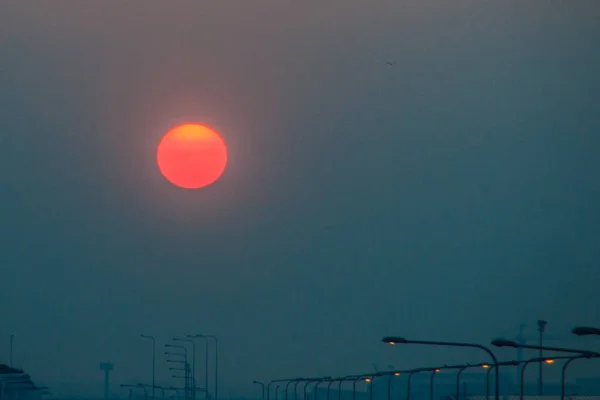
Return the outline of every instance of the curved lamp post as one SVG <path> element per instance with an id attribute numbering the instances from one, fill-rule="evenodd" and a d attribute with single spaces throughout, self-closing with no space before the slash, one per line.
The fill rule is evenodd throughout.
<path id="1" fill-rule="evenodd" d="M 498 361 L 493 352 L 488 348 L 480 344 L 457 342 L 430 341 L 414 340 L 407 340 L 406 338 L 398 337 L 383 337 L 382 342 L 390 344 L 414 344 L 438 346 L 459 347 L 467 347 L 480 349 L 486 352 L 492 359 L 495 366 L 496 364 L 495 373 L 495 379 L 496 383 L 495 392 L 495 400 L 500 400 L 499 391 L 500 383 Z"/>
<path id="2" fill-rule="evenodd" d="M 525 371 L 528 365 L 535 362 L 544 363 L 551 363 L 558 359 L 568 359 L 573 357 L 565 356 L 560 357 L 553 357 L 555 358 L 549 357 L 535 358 L 523 361 L 522 362 L 523 366 L 521 367 L 520 376 L 520 397 L 519 395 L 520 400 L 524 400 L 524 381 Z"/>
<path id="3" fill-rule="evenodd" d="M 539 350 L 560 352 L 578 354 L 585 355 L 600 356 L 600 353 L 588 350 L 570 349 L 566 348 L 554 347 L 540 346 L 523 344 L 517 343 L 513 341 L 501 339 L 495 339 L 491 344 L 497 347 L 508 347 Z"/>
<path id="4" fill-rule="evenodd" d="M 569 365 L 570 364 L 574 361 L 580 359 L 587 358 L 585 359 L 596 358 L 599 356 L 597 355 L 584 354 L 584 355 L 575 356 L 571 357 L 565 363 L 562 368 L 561 379 L 561 400 L 564 400 L 565 396 L 565 380 L 566 370 Z"/>
<path id="5" fill-rule="evenodd" d="M 323 382 L 329 381 L 333 378 L 329 378 L 327 379 L 323 379 L 319 381 L 317 381 L 313 390 L 314 390 L 314 400 L 317 400 L 318 395 L 318 386 Z"/>
<path id="6" fill-rule="evenodd" d="M 277 383 L 281 383 L 285 382 L 286 384 L 286 400 L 288 395 L 287 392 L 288 385 L 295 380 L 300 379 L 302 378 L 293 378 L 291 379 L 279 379 L 270 381 L 266 386 L 266 400 L 270 400 L 270 388 L 272 384 Z"/>
<path id="7" fill-rule="evenodd" d="M 486 377 L 486 400 L 489 400 L 489 377 L 491 372 L 495 367 L 496 369 L 496 365 L 485 365 L 482 367 L 487 368 Z M 518 361 L 507 361 L 505 362 L 499 362 L 498 365 L 507 366 L 518 366 L 522 363 Z"/>
<path id="8" fill-rule="evenodd" d="M 368 377 L 372 375 L 348 375 L 337 379 L 339 380 L 339 387 L 338 400 L 341 400 L 342 395 L 342 383 L 348 381 L 353 382 L 353 400 L 355 400 L 356 396 L 356 381 L 360 379 Z"/>
<path id="9" fill-rule="evenodd" d="M 264 400 L 265 400 L 265 386 L 264 382 L 254 380 L 253 383 L 261 386 L 261 399 Z"/>
<path id="10" fill-rule="evenodd" d="M 336 379 L 331 379 L 328 381 L 327 390 L 327 400 L 330 400 L 330 393 L 331 385 L 335 382 L 340 382 L 342 381 L 340 380 L 344 378 L 335 378 Z"/>
<path id="11" fill-rule="evenodd" d="M 600 353 L 587 350 L 571 349 L 565 348 L 529 345 L 517 343 L 513 341 L 501 339 L 492 341 L 492 345 L 499 347 L 505 347 L 522 348 L 543 350 L 567 353 L 578 354 L 578 356 L 568 357 L 542 358 L 534 359 L 528 361 L 531 362 L 535 361 L 542 362 L 552 359 L 573 359 L 587 358 L 600 357 Z M 521 400 L 523 397 L 523 380 L 524 370 L 528 362 L 525 362 L 521 372 Z M 566 367 L 573 361 L 569 360 L 563 368 L 563 380 Z"/>
<path id="12" fill-rule="evenodd" d="M 363 380 L 368 383 L 370 383 L 372 379 L 373 375 L 371 374 L 367 374 L 369 375 L 362 375 L 348 376 L 353 383 L 353 400 L 356 400 L 356 385 L 359 380 Z M 372 400 L 373 389 L 372 385 L 370 386 L 369 387 L 369 399 Z"/>
<path id="13" fill-rule="evenodd" d="M 305 384 L 303 390 L 303 400 L 307 400 L 307 389 L 311 382 L 312 383 L 316 383 L 317 386 L 320 382 L 331 380 L 330 376 L 327 377 L 315 378 L 310 378 L 302 379 L 301 382 L 305 382 Z M 316 390 L 316 385 L 315 388 Z"/>
<path id="14" fill-rule="evenodd" d="M 195 334 L 197 335 L 187 335 L 188 338 L 196 338 L 205 340 L 205 388 L 208 397 L 208 374 L 209 366 L 208 368 L 209 350 L 209 339 L 214 340 L 215 350 L 215 377 L 214 382 L 215 390 L 215 400 L 218 400 L 219 397 L 218 392 L 218 346 L 219 348 L 218 338 L 214 335 Z"/>

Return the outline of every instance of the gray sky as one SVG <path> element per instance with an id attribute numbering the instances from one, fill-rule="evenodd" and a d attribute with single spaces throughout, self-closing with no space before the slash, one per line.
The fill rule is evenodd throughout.
<path id="1" fill-rule="evenodd" d="M 480 341 L 516 334 L 519 324 L 547 318 L 549 333 L 568 337 L 573 324 L 598 325 L 600 236 L 599 136 L 600 116 L 600 7 L 597 1 L 358 0 L 80 1 L 54 0 L 50 2 L 8 0 L 0 5 L 0 266 L 0 307 L 4 340 L 0 357 L 7 359 L 9 333 L 15 333 L 15 362 L 49 385 L 72 381 L 89 390 L 102 388 L 99 361 L 115 362 L 115 383 L 149 380 L 150 344 L 139 340 L 139 333 L 155 334 L 163 342 L 174 334 L 215 333 L 221 338 L 223 390 L 236 394 L 252 393 L 251 380 L 300 375 L 332 375 L 369 371 L 373 362 L 409 367 L 438 362 L 482 361 L 479 353 L 436 352 L 425 348 L 389 349 L 378 341 L 389 333 L 421 338 Z M 208 123 L 220 131 L 229 145 L 230 161 L 220 182 L 199 192 L 179 190 L 162 178 L 155 164 L 155 148 L 163 133 L 177 123 L 190 120 Z M 158 383 L 172 384 L 159 356 Z"/>

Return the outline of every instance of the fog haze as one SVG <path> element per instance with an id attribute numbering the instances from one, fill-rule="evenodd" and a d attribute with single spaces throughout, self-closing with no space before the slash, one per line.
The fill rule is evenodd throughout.
<path id="1" fill-rule="evenodd" d="M 442 352 L 423 348 L 390 349 L 379 342 L 384 335 L 486 342 L 497 336 L 515 336 L 520 324 L 547 318 L 549 333 L 568 338 L 572 325 L 597 325 L 600 225 L 599 143 L 600 109 L 600 7 L 596 1 L 372 1 L 336 0 L 285 2 L 271 0 L 42 2 L 9 0 L 0 4 L 0 243 L 2 335 L 15 334 L 15 362 L 49 385 L 72 381 L 71 391 L 102 391 L 99 361 L 115 362 L 114 383 L 148 381 L 150 348 L 138 334 L 155 334 L 162 343 L 173 336 L 201 332 L 220 337 L 224 396 L 248 394 L 253 379 L 341 374 L 373 369 L 370 363 L 410 367 L 456 358 L 456 362 L 482 361 L 479 353 Z M 202 191 L 181 191 L 159 176 L 154 153 L 161 136 L 175 124 L 187 121 L 206 122 L 221 132 L 230 149 L 229 166 L 220 181 Z M 157 381 L 173 385 L 159 356 Z M 572 369 L 585 375 L 585 366 Z"/>

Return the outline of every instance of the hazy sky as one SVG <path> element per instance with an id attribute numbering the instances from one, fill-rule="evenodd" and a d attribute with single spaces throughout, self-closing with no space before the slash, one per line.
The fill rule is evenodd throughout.
<path id="1" fill-rule="evenodd" d="M 0 260 L 1 361 L 8 359 L 8 334 L 15 333 L 15 362 L 51 386 L 70 381 L 101 391 L 100 360 L 115 362 L 114 384 L 149 380 L 150 344 L 139 339 L 139 333 L 156 334 L 161 344 L 175 334 L 214 333 L 221 339 L 223 395 L 253 393 L 252 380 L 302 375 L 333 375 L 370 371 L 372 362 L 408 367 L 439 362 L 483 361 L 479 353 L 438 352 L 424 348 L 389 349 L 378 341 L 386 335 L 487 342 L 495 336 L 514 336 L 520 323 L 547 318 L 549 334 L 568 337 L 572 325 L 599 325 L 600 149 L 600 6 L 597 0 L 450 0 L 312 0 L 308 1 L 248 0 L 177 1 L 3 0 L 0 9 Z M 206 122 L 221 132 L 229 146 L 230 162 L 220 182 L 204 190 L 186 192 L 171 185 L 157 171 L 154 152 L 162 133 L 182 121 Z M 158 357 L 158 383 L 171 385 L 162 355 Z"/>

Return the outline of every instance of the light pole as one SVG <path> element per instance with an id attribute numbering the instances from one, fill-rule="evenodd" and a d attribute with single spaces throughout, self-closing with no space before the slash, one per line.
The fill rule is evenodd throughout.
<path id="1" fill-rule="evenodd" d="M 433 400 L 434 398 L 434 379 L 436 374 L 440 372 L 440 370 L 441 369 L 437 368 L 431 371 L 430 380 L 430 400 Z"/>
<path id="2" fill-rule="evenodd" d="M 565 382 L 566 370 L 569 365 L 569 364 L 578 359 L 587 358 L 587 359 L 592 358 L 596 358 L 599 356 L 589 355 L 591 354 L 587 354 L 585 355 L 581 355 L 572 357 L 566 361 L 562 368 L 561 379 L 561 400 L 564 400 L 565 396 Z"/>
<path id="3" fill-rule="evenodd" d="M 567 359 L 571 357 L 567 357 L 543 358 L 535 358 L 523 361 L 520 373 L 521 373 L 520 378 L 520 400 L 524 400 L 524 378 L 526 369 L 529 364 L 534 362 L 543 363 L 548 363 L 548 364 L 552 363 L 557 359 Z"/>
<path id="4" fill-rule="evenodd" d="M 344 378 L 334 378 L 336 379 L 331 379 L 328 381 L 327 390 L 327 400 L 330 400 L 330 393 L 331 387 L 334 382 L 342 382 L 340 381 Z"/>
<path id="5" fill-rule="evenodd" d="M 155 394 L 155 390 L 154 392 L 155 384 L 155 359 L 156 347 L 155 338 L 154 336 L 141 334 L 141 337 L 145 339 L 150 339 L 152 342 L 152 396 L 154 400 Z"/>
<path id="6" fill-rule="evenodd" d="M 543 320 L 538 320 L 537 322 L 539 334 L 539 358 L 543 358 L 543 336 L 545 329 L 546 324 L 547 326 L 547 321 Z M 539 364 L 539 386 L 538 393 L 540 396 L 543 395 L 543 364 L 541 361 Z"/>
<path id="7" fill-rule="evenodd" d="M 508 347 L 530 349 L 535 349 L 539 350 L 541 348 L 546 351 L 551 351 L 585 355 L 600 356 L 600 353 L 588 350 L 570 349 L 566 348 L 541 346 L 530 345 L 524 344 L 520 344 L 513 341 L 501 339 L 496 340 L 492 341 L 492 345 L 499 347 Z"/>
<path id="8" fill-rule="evenodd" d="M 458 371 L 456 379 L 456 399 L 459 400 L 460 400 L 460 378 L 463 372 L 470 367 L 472 367 L 472 365 L 468 365 L 463 366 L 458 369 Z"/>
<path id="9" fill-rule="evenodd" d="M 408 340 L 404 338 L 400 337 L 385 337 L 381 340 L 384 342 L 392 345 L 397 344 L 412 344 L 429 345 L 438 346 L 461 347 L 465 347 L 476 348 L 480 349 L 484 351 L 491 357 L 493 361 L 496 366 L 495 371 L 495 379 L 496 383 L 495 392 L 495 400 L 500 400 L 499 391 L 500 382 L 499 375 L 498 360 L 492 351 L 488 348 L 479 344 L 456 342 L 425 341 L 417 340 Z"/>
<path id="10" fill-rule="evenodd" d="M 430 400 L 434 400 L 434 381 L 435 375 L 441 372 L 441 370 L 460 369 L 466 367 L 463 365 L 456 365 L 450 366 L 445 365 L 441 366 L 432 368 L 424 368 L 420 369 L 421 371 L 422 372 L 431 371 L 430 378 Z"/>
<path id="11" fill-rule="evenodd" d="M 266 400 L 270 400 L 270 388 L 272 384 L 285 382 L 287 383 L 286 388 L 286 392 L 285 396 L 287 400 L 288 395 L 287 388 L 287 384 L 288 386 L 290 382 L 300 378 L 295 378 L 291 379 L 279 379 L 270 381 L 266 386 Z"/>
<path id="12" fill-rule="evenodd" d="M 401 373 L 399 372 L 392 372 L 394 373 L 390 373 L 388 377 L 387 388 L 387 400 L 391 400 L 392 396 L 392 379 L 401 375 Z"/>
<path id="13" fill-rule="evenodd" d="M 313 390 L 314 390 L 314 400 L 317 400 L 318 394 L 318 386 L 323 382 L 325 382 L 332 379 L 330 378 L 326 379 L 325 377 L 324 379 L 317 381 Z"/>
<path id="14" fill-rule="evenodd" d="M 205 342 L 205 381 L 204 386 L 206 399 L 209 397 L 209 386 L 208 382 L 209 378 L 209 348 L 208 337 L 204 335 L 200 334 L 194 335 L 187 335 L 188 338 L 197 339 L 203 339 Z M 215 386 L 215 399 L 217 396 L 217 390 Z M 215 367 L 215 378 L 217 375 Z M 215 381 L 216 383 L 216 378 Z"/>
<path id="15" fill-rule="evenodd" d="M 293 383 L 298 381 L 303 378 L 295 378 L 295 379 L 287 381 L 285 387 L 285 400 L 288 400 L 289 392 L 289 386 Z M 274 400 L 278 400 L 277 398 Z"/>
<path id="16" fill-rule="evenodd" d="M 261 386 L 261 393 L 262 391 L 261 399 L 264 400 L 265 400 L 265 386 L 264 382 L 254 380 L 253 383 Z"/>
<path id="17" fill-rule="evenodd" d="M 353 383 L 353 400 L 356 400 L 356 385 L 359 380 L 363 380 L 368 384 L 370 383 L 372 379 L 372 375 L 356 375 L 349 377 L 352 379 L 350 379 Z M 369 400 L 372 400 L 373 390 L 373 385 L 369 386 Z"/>
<path id="18" fill-rule="evenodd" d="M 184 351 L 183 356 L 184 354 L 185 376 L 185 381 L 184 379 L 185 385 L 185 392 L 184 390 L 185 395 L 184 396 L 186 400 L 189 398 L 189 369 L 188 356 L 187 349 L 186 347 L 181 345 L 165 344 L 165 347 L 182 349 Z"/>
<path id="19" fill-rule="evenodd" d="M 312 382 L 315 382 L 315 389 L 314 387 L 315 393 L 315 400 L 316 400 L 316 393 L 317 387 L 321 382 L 326 381 L 331 379 L 331 377 L 324 377 L 320 378 L 316 378 L 308 380 L 308 381 L 304 387 L 304 400 L 307 400 L 308 396 L 307 393 L 307 389 L 308 385 Z"/>
<path id="20" fill-rule="evenodd" d="M 486 400 L 489 400 L 489 378 L 491 371 L 497 366 L 493 365 L 484 365 L 483 368 L 487 368 L 486 377 Z M 521 362 L 517 361 L 508 361 L 506 362 L 500 362 L 497 364 L 504 366 L 519 366 Z"/>
<path id="21" fill-rule="evenodd" d="M 11 366 L 11 368 L 14 364 L 13 363 L 13 346 L 14 334 L 11 334 L 10 337 L 10 351 L 9 362 L 9 366 Z"/>
<path id="22" fill-rule="evenodd" d="M 359 376 L 357 375 L 349 375 L 351 376 L 347 376 L 339 378 L 336 380 L 339 382 L 338 389 L 338 400 L 341 400 L 342 396 L 342 386 L 345 381 L 351 381 Z M 328 380 L 331 380 L 331 377 L 327 377 L 324 379 Z"/>
<path id="23" fill-rule="evenodd" d="M 215 379 L 214 383 L 215 387 L 215 400 L 219 400 L 218 390 L 219 392 L 218 377 L 218 346 L 219 348 L 218 342 L 218 338 L 214 335 L 203 335 L 205 338 L 214 340 L 215 350 Z"/>
<path id="24" fill-rule="evenodd" d="M 414 369 L 416 370 L 407 371 L 408 375 L 407 381 L 407 385 L 406 400 L 410 400 L 411 383 L 412 377 L 415 374 L 423 371 L 423 369 Z"/>
<path id="25" fill-rule="evenodd" d="M 214 382 L 215 388 L 215 400 L 219 400 L 219 381 L 218 377 L 219 369 L 218 365 L 219 355 L 218 357 L 219 351 L 219 347 L 218 338 L 214 335 L 207 335 L 206 337 L 210 339 L 213 339 L 215 344 L 215 384 Z"/>
<path id="26" fill-rule="evenodd" d="M 190 343 L 192 344 L 192 398 L 195 400 L 196 398 L 196 354 L 195 341 L 191 339 L 187 339 L 175 338 L 172 340 L 176 341 Z"/>
<path id="27" fill-rule="evenodd" d="M 184 375 L 183 376 L 179 375 L 172 375 L 173 378 L 182 379 L 184 379 L 184 399 L 188 400 L 189 396 L 189 364 L 185 363 L 184 368 L 179 368 L 169 367 L 169 370 L 173 371 L 175 370 L 180 371 L 184 371 Z"/>
<path id="28" fill-rule="evenodd" d="M 551 351 L 575 354 L 577 354 L 581 357 L 573 357 L 576 358 L 584 358 L 599 357 L 600 353 L 595 352 L 587 350 L 570 349 L 566 348 L 554 347 L 550 347 L 530 345 L 517 343 L 513 341 L 501 339 L 496 340 L 492 341 L 492 345 L 499 347 L 506 347 L 519 348 L 539 350 Z M 527 364 L 525 364 L 522 369 L 521 374 L 521 379 L 523 383 L 523 371 Z M 521 395 L 521 400 L 523 397 L 523 384 L 522 382 Z M 542 359 L 537 359 L 540 363 L 548 359 L 540 358 Z M 555 357 L 555 359 L 566 358 L 564 357 Z"/>

